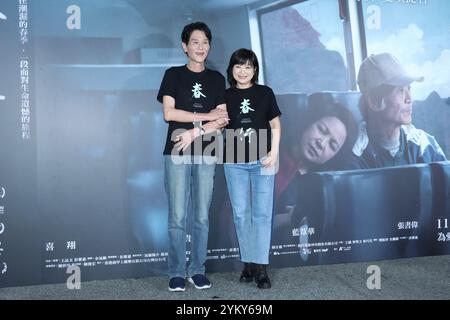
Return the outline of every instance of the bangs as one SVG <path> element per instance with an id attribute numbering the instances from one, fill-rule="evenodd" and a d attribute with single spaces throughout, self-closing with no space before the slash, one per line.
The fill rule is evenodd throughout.
<path id="1" fill-rule="evenodd" d="M 252 51 L 246 50 L 240 50 L 234 57 L 234 64 L 243 65 L 249 64 L 250 66 L 255 67 L 256 65 L 255 56 Z"/>
<path id="2" fill-rule="evenodd" d="M 237 57 L 235 65 L 245 65 L 247 64 L 253 67 L 254 67 L 254 64 L 252 60 L 252 57 L 245 57 L 241 56 L 243 57 Z"/>

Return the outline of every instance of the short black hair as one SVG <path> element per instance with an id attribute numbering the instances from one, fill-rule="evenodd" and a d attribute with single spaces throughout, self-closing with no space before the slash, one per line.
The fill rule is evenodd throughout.
<path id="1" fill-rule="evenodd" d="M 236 87 L 237 81 L 233 77 L 233 69 L 234 65 L 244 65 L 248 63 L 255 68 L 255 72 L 253 77 L 250 82 L 253 84 L 258 82 L 259 69 L 259 65 L 257 55 L 251 50 L 242 48 L 237 50 L 231 55 L 229 63 L 227 70 L 227 79 L 231 87 Z"/>
<path id="2" fill-rule="evenodd" d="M 182 32 L 181 35 L 181 39 L 183 43 L 188 44 L 192 33 L 196 30 L 203 31 L 208 39 L 209 43 L 211 43 L 212 37 L 211 31 L 207 25 L 203 22 L 195 22 L 189 24 L 184 27 Z"/>

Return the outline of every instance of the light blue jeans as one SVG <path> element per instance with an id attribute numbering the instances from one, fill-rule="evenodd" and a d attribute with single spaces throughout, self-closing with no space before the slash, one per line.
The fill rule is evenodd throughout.
<path id="1" fill-rule="evenodd" d="M 165 175 L 165 187 L 168 198 L 169 211 L 168 224 L 169 245 L 168 252 L 168 272 L 169 278 L 192 276 L 196 274 L 204 274 L 205 270 L 204 264 L 206 260 L 209 225 L 208 213 L 211 204 L 216 161 L 216 157 L 188 156 L 176 156 L 164 155 Z M 191 238 L 191 253 L 186 273 L 186 222 L 188 205 L 190 198 L 193 215 L 193 228 Z"/>
<path id="2" fill-rule="evenodd" d="M 249 263 L 265 264 L 269 264 L 269 254 L 271 239 L 275 172 L 262 168 L 260 161 L 250 163 L 224 164 L 224 170 L 233 211 L 233 218 L 236 230 L 240 251 L 241 261 Z"/>

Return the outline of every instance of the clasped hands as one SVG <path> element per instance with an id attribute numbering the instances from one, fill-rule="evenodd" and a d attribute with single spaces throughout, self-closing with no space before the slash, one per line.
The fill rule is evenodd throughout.
<path id="1" fill-rule="evenodd" d="M 174 140 L 177 151 L 185 151 L 189 146 L 200 134 L 200 127 L 195 127 L 194 129 L 188 130 L 181 134 L 176 136 Z M 206 113 L 208 124 L 214 121 L 214 125 L 208 128 L 215 130 L 225 127 L 229 122 L 228 114 L 226 110 L 219 108 L 215 108 L 207 114 Z"/>

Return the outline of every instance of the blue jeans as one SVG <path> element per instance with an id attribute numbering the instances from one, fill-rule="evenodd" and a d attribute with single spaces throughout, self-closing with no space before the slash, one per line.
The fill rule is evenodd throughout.
<path id="1" fill-rule="evenodd" d="M 271 238 L 275 172 L 266 173 L 267 169 L 262 168 L 260 161 L 250 163 L 231 164 L 229 163 L 224 164 L 224 170 L 233 211 L 233 218 L 236 230 L 240 251 L 241 261 L 249 263 L 265 264 L 269 264 L 269 254 Z"/>
<path id="2" fill-rule="evenodd" d="M 168 224 L 169 245 L 168 254 L 168 272 L 169 278 L 178 277 L 186 277 L 186 220 L 189 200 L 191 196 L 191 204 L 194 217 L 193 224 L 193 230 L 191 238 L 191 253 L 187 270 L 187 276 L 192 276 L 196 274 L 204 274 L 205 270 L 204 264 L 206 260 L 209 225 L 209 221 L 208 216 L 212 198 L 213 186 L 216 162 L 214 157 L 190 156 L 176 156 L 164 155 L 165 175 L 165 187 L 168 198 L 169 211 Z M 207 163 L 196 164 L 198 160 L 206 160 Z M 181 158 L 186 163 L 179 163 Z M 173 160 L 177 161 L 175 164 Z"/>

